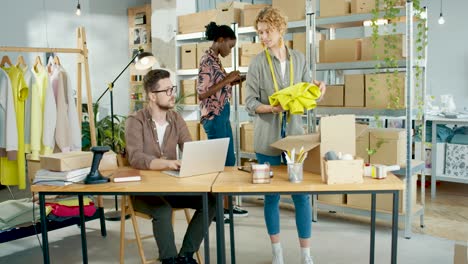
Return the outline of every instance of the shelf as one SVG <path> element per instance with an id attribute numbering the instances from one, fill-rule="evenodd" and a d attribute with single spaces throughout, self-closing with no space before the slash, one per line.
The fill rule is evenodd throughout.
<path id="1" fill-rule="evenodd" d="M 240 156 L 241 158 L 256 159 L 256 157 L 255 153 L 246 152 L 241 150 L 240 152 Z"/>
<path id="2" fill-rule="evenodd" d="M 355 207 L 343 204 L 336 204 L 323 202 L 318 200 L 318 208 L 322 210 L 330 211 L 334 211 L 342 213 L 351 214 L 355 214 L 361 216 L 365 216 L 370 217 L 370 210 L 362 208 Z M 376 218 L 379 219 L 392 220 L 392 212 L 388 211 L 382 211 L 376 210 Z M 423 206 L 418 203 L 413 205 L 412 214 L 414 216 L 418 216 L 424 214 L 423 210 Z M 403 217 L 399 217 L 399 222 L 404 222 L 405 218 Z M 398 216 L 403 216 L 406 214 L 400 211 Z"/>
<path id="3" fill-rule="evenodd" d="M 366 117 L 373 117 L 378 114 L 380 117 L 398 117 L 406 115 L 406 109 L 396 109 L 398 110 L 390 109 L 379 109 L 352 107 L 323 107 L 319 106 L 314 110 L 317 115 L 330 115 L 349 114 L 353 114 L 357 116 Z M 415 109 L 412 115 L 416 115 L 417 109 Z"/>
<path id="4" fill-rule="evenodd" d="M 379 69 L 386 69 L 389 67 L 384 66 L 384 61 L 377 61 L 373 60 L 375 61 L 360 61 L 348 62 L 326 63 L 317 63 L 316 66 L 316 70 L 320 71 L 329 70 L 358 70 L 371 69 L 375 69 L 376 64 L 379 63 L 382 65 Z M 399 60 L 397 64 L 398 64 L 397 68 L 406 68 L 406 60 Z M 425 65 L 423 60 L 420 61 L 416 62 L 415 61 L 414 66 L 424 67 L 424 65 Z"/>
<path id="5" fill-rule="evenodd" d="M 438 181 L 441 181 L 452 182 L 468 184 L 468 178 L 464 177 L 460 177 L 452 176 L 444 174 L 442 175 L 438 175 L 434 178 Z"/>
<path id="6" fill-rule="evenodd" d="M 198 75 L 198 69 L 180 69 L 176 71 L 177 76 L 178 75 L 185 76 Z"/>
<path id="7" fill-rule="evenodd" d="M 185 111 L 198 111 L 199 109 L 199 105 L 182 105 L 182 109 Z"/>
<path id="8" fill-rule="evenodd" d="M 425 170 L 425 162 L 420 160 L 412 160 L 411 163 L 412 168 L 411 169 L 411 175 L 414 175 L 420 173 L 424 168 Z M 406 171 L 404 166 L 402 166 L 400 170 L 394 171 L 392 173 L 399 176 L 405 176 Z"/>
<path id="9" fill-rule="evenodd" d="M 197 40 L 201 40 L 205 38 L 205 36 L 204 32 L 197 32 L 193 33 L 181 34 L 176 35 L 176 41 L 182 41 Z"/>
<path id="10" fill-rule="evenodd" d="M 364 21 L 368 20 L 372 20 L 374 16 L 372 13 L 367 13 L 363 14 L 352 14 L 344 16 L 332 17 L 318 17 L 316 20 L 316 27 L 322 29 L 336 28 L 357 27 L 362 27 Z M 406 8 L 401 8 L 396 16 L 397 17 L 406 17 Z M 383 17 L 385 12 L 380 12 L 379 17 Z"/>

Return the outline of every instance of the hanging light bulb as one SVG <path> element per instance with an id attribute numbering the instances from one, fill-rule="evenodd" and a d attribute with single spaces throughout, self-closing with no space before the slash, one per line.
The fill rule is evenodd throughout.
<path id="1" fill-rule="evenodd" d="M 440 0 L 440 16 L 438 20 L 438 23 L 441 25 L 445 23 L 445 20 L 443 16 L 442 9 L 442 0 Z"/>
<path id="2" fill-rule="evenodd" d="M 76 15 L 79 16 L 81 15 L 81 10 L 79 0 L 78 0 L 76 12 Z"/>

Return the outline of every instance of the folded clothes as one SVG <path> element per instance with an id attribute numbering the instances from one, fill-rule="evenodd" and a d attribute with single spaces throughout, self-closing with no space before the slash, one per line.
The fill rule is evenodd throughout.
<path id="1" fill-rule="evenodd" d="M 54 203 L 46 203 L 47 206 L 51 206 L 52 207 L 52 211 L 51 213 L 57 216 L 64 217 L 68 217 L 79 216 L 79 206 L 66 206 Z M 90 216 L 94 215 L 96 211 L 96 206 L 95 208 L 94 203 L 90 203 L 90 205 L 84 206 L 84 215 L 89 217 Z"/>

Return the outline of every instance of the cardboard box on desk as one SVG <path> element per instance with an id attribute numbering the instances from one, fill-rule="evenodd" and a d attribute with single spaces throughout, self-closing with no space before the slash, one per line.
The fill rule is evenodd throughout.
<path id="1" fill-rule="evenodd" d="M 304 162 L 304 171 L 306 171 L 322 175 L 322 179 L 327 182 L 329 178 L 334 178 L 335 174 L 324 174 L 322 160 L 325 153 L 332 150 L 336 152 L 348 153 L 354 156 L 355 154 L 355 115 L 338 115 L 336 116 L 322 117 L 320 123 L 320 133 L 316 133 L 296 136 L 289 136 L 271 144 L 271 146 L 286 151 L 290 151 L 294 148 L 298 151 L 302 146 L 308 153 L 307 159 Z M 361 178 L 362 176 L 362 166 L 361 168 Z M 347 131 L 347 133 L 343 133 L 343 131 Z"/>
<path id="2" fill-rule="evenodd" d="M 89 167 L 91 166 L 92 162 L 93 154 L 92 152 L 74 151 L 75 152 L 61 153 L 57 153 L 46 155 L 40 157 L 40 162 L 41 168 L 53 171 L 67 171 Z"/>
<path id="3" fill-rule="evenodd" d="M 370 156 L 370 163 L 374 164 L 393 165 L 402 165 L 406 164 L 406 129 L 386 128 L 372 128 L 369 133 L 369 139 L 370 149 L 376 149 L 376 153 Z"/>
<path id="4" fill-rule="evenodd" d="M 368 125 L 360 124 L 356 124 L 356 156 L 363 158 L 363 159 L 365 163 L 369 163 L 369 157 L 368 153 L 369 145 L 369 130 Z"/>

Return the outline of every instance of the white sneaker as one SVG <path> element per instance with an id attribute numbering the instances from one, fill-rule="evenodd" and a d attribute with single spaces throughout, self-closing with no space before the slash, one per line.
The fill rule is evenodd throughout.
<path id="1" fill-rule="evenodd" d="M 314 263 L 311 256 L 306 256 L 304 257 L 303 258 L 303 262 L 301 263 L 306 264 L 312 264 Z"/>

